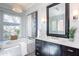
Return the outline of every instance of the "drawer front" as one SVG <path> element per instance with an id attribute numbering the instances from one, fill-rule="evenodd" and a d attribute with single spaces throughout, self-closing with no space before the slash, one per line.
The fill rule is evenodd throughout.
<path id="1" fill-rule="evenodd" d="M 38 40 L 36 40 L 35 43 L 36 47 L 41 47 L 42 45 L 42 41 Z"/>
<path id="2" fill-rule="evenodd" d="M 76 56 L 76 53 L 72 53 L 70 52 L 64 51 L 64 56 Z"/>
<path id="3" fill-rule="evenodd" d="M 65 46 L 64 48 L 63 46 L 64 50 L 63 48 L 64 52 L 64 55 L 67 56 L 76 56 L 76 49 L 74 48 Z"/>
<path id="4" fill-rule="evenodd" d="M 39 40 L 36 39 L 35 42 L 39 44 L 40 43 L 43 41 Z"/>

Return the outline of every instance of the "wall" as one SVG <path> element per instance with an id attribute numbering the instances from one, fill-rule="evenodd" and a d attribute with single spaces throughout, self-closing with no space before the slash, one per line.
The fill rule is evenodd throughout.
<path id="1" fill-rule="evenodd" d="M 22 16 L 21 25 L 21 38 L 26 38 L 26 34 L 27 28 L 26 29 L 27 22 L 26 24 L 27 20 L 26 21 L 27 17 L 24 15 Z"/>
<path id="2" fill-rule="evenodd" d="M 74 9 L 79 9 L 78 5 L 79 7 L 79 4 L 75 4 L 75 3 L 70 4 L 70 27 L 74 26 L 78 28 L 77 29 L 75 36 L 75 40 L 72 42 L 68 40 L 70 39 L 64 38 L 55 37 L 47 36 L 46 33 L 46 26 L 47 28 L 46 24 L 47 26 L 46 22 L 47 18 L 45 17 L 47 16 L 46 13 L 46 9 L 47 5 L 50 5 L 46 3 L 43 3 L 39 4 L 41 3 L 38 4 L 34 6 L 33 6 L 27 10 L 26 15 L 27 15 L 35 11 L 38 11 L 38 38 L 37 36 L 38 39 L 47 41 L 56 43 L 69 46 L 77 48 L 79 48 L 79 29 L 78 24 L 79 26 L 79 20 L 74 21 L 73 18 L 73 14 L 72 13 Z"/>
<path id="3" fill-rule="evenodd" d="M 3 36 L 3 34 L 1 32 L 3 31 L 2 27 L 3 29 L 2 22 L 2 12 L 0 12 L 0 40 L 2 40 Z"/>

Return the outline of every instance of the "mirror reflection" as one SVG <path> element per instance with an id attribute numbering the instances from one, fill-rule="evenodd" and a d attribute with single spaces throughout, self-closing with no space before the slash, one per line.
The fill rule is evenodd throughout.
<path id="1" fill-rule="evenodd" d="M 69 4 L 65 3 L 56 3 L 49 5 L 47 8 L 47 35 L 51 36 L 62 37 L 68 37 L 69 25 Z"/>
<path id="2" fill-rule="evenodd" d="M 65 24 L 64 26 L 65 22 L 65 4 L 59 4 L 59 5 L 52 7 L 49 9 L 49 33 L 54 33 L 61 34 L 65 34 Z"/>

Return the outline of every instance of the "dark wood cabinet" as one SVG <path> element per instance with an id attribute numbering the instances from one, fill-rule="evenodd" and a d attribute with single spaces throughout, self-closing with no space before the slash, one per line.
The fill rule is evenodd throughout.
<path id="1" fill-rule="evenodd" d="M 48 47 L 50 52 L 50 56 L 61 56 L 62 55 L 61 50 L 61 45 L 55 44 L 56 43 L 53 44 L 49 42 L 47 43 L 49 47 Z"/>
<path id="2" fill-rule="evenodd" d="M 79 49 L 71 47 L 66 46 L 53 43 L 40 40 L 36 39 L 36 43 L 35 54 L 38 56 L 79 56 Z"/>
<path id="3" fill-rule="evenodd" d="M 55 44 L 53 44 L 49 42 L 38 40 L 36 40 L 36 50 L 35 54 L 38 55 L 39 54 L 41 56 L 58 56 L 62 55 L 61 52 L 62 48 L 61 50 L 61 45 Z"/>
<path id="4" fill-rule="evenodd" d="M 49 56 L 49 47 L 47 43 L 48 42 L 42 41 L 41 51 L 41 55 L 45 56 Z"/>
<path id="5" fill-rule="evenodd" d="M 76 56 L 79 56 L 79 49 L 76 49 Z"/>
<path id="6" fill-rule="evenodd" d="M 36 44 L 35 49 L 35 53 L 37 56 L 41 56 L 41 55 L 42 43 L 41 45 L 42 41 L 40 40 L 36 40 L 35 43 L 36 43 L 35 46 Z"/>

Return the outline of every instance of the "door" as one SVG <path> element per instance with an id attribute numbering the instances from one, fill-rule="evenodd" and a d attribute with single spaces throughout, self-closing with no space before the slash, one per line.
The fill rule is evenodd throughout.
<path id="1" fill-rule="evenodd" d="M 38 24 L 37 17 L 37 12 L 34 12 L 30 14 L 27 16 L 27 30 L 28 28 L 27 33 L 28 37 L 36 37 L 37 35 L 37 28 Z"/>

